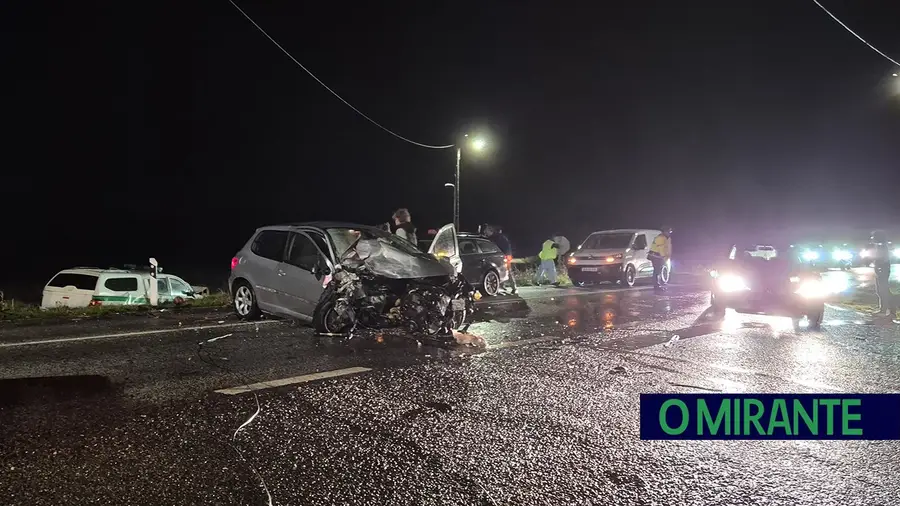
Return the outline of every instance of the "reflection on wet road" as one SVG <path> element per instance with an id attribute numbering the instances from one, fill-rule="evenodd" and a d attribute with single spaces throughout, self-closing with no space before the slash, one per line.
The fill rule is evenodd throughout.
<path id="1" fill-rule="evenodd" d="M 637 437 L 638 397 L 641 392 L 761 392 L 900 391 L 900 337 L 896 329 L 862 321 L 856 313 L 828 307 L 823 330 L 795 332 L 789 319 L 729 314 L 718 320 L 708 316 L 709 294 L 696 284 L 673 287 L 665 295 L 646 290 L 523 290 L 525 300 L 498 299 L 482 305 L 478 320 L 470 330 L 486 338 L 488 349 L 446 348 L 388 332 L 364 339 L 339 340 L 317 337 L 306 327 L 284 323 L 208 328 L 89 340 L 0 348 L 0 441 L 0 495 L 12 504 L 269 504 L 314 504 L 528 505 L 533 504 L 897 504 L 897 442 L 644 442 Z M 867 280 L 852 273 L 828 273 L 829 284 L 851 290 Z M 0 336 L 2 343 L 36 339 L 25 333 Z"/>

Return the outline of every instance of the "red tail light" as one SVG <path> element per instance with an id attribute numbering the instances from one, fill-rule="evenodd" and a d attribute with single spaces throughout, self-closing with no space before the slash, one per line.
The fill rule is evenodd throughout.
<path id="1" fill-rule="evenodd" d="M 511 264 L 513 257 L 510 255 L 506 255 L 505 258 L 505 262 L 506 260 L 507 265 Z"/>
<path id="2" fill-rule="evenodd" d="M 232 270 L 236 268 L 239 263 L 239 258 L 237 257 L 233 257 L 231 261 L 231 268 Z"/>
<path id="3" fill-rule="evenodd" d="M 96 299 L 92 299 L 89 304 L 89 306 L 100 306 L 102 305 L 102 301 Z"/>

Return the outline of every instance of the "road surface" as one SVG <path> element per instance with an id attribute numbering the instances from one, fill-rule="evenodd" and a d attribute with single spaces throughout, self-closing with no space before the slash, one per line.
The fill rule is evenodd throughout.
<path id="1" fill-rule="evenodd" d="M 111 325 L 81 322 L 61 326 L 0 329 L 0 470 L 0 502 L 7 504 L 337 505 L 342 504 L 509 505 L 518 504 L 766 504 L 851 505 L 898 504 L 900 445 L 896 442 L 667 442 L 641 441 L 638 436 L 638 395 L 647 392 L 900 392 L 900 336 L 896 326 L 871 323 L 861 314 L 829 307 L 823 331 L 794 333 L 789 320 L 728 314 L 721 322 L 707 316 L 708 291 L 687 281 L 661 296 L 647 290 L 523 289 L 523 300 L 499 299 L 481 305 L 481 320 L 470 329 L 487 340 L 487 350 L 443 348 L 392 335 L 347 341 L 315 337 L 307 327 L 276 321 L 241 324 L 220 313 L 121 321 Z"/>

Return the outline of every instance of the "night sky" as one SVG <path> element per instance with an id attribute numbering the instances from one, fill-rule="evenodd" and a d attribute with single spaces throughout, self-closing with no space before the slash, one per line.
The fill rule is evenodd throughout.
<path id="1" fill-rule="evenodd" d="M 577 241 L 596 228 L 675 226 L 677 247 L 712 243 L 733 232 L 810 227 L 886 227 L 900 225 L 900 105 L 889 93 L 899 69 L 849 34 L 810 0 L 603 2 L 304 2 L 244 1 L 238 4 L 311 71 L 359 109 L 397 133 L 428 144 L 453 144 L 460 132 L 490 130 L 491 157 L 463 159 L 462 224 L 468 230 L 483 222 L 503 224 L 519 254 L 535 254 L 543 237 L 558 231 Z M 151 254 L 172 270 L 217 269 L 226 272 L 230 259 L 258 225 L 325 218 L 373 224 L 387 221 L 395 207 L 408 207 L 421 231 L 452 221 L 452 191 L 442 185 L 453 178 L 454 151 L 417 148 L 386 134 L 338 101 L 284 55 L 226 0 L 163 2 L 29 1 L 3 6 L 4 151 L 2 279 L 29 278 L 40 284 L 62 267 L 143 262 Z M 900 1 L 822 1 L 835 15 L 888 55 L 900 60 Z"/>

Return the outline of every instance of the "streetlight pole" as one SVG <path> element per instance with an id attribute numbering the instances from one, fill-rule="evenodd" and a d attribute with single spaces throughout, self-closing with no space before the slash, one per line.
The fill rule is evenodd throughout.
<path id="1" fill-rule="evenodd" d="M 459 231 L 460 221 L 459 217 L 460 201 L 460 173 L 461 151 L 461 147 L 457 146 L 456 154 L 455 177 L 454 190 L 453 221 L 454 227 L 458 233 Z"/>

